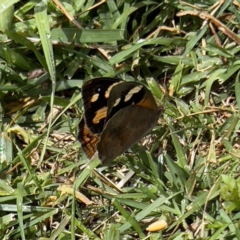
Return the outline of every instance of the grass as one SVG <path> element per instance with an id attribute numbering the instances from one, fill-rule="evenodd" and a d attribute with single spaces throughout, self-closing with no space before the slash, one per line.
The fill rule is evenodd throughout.
<path id="1" fill-rule="evenodd" d="M 239 160 L 240 156 L 239 127 L 240 86 L 239 79 L 240 62 L 239 57 L 240 46 L 238 37 L 240 17 L 239 10 L 240 6 L 237 1 L 135 1 L 47 1 L 20 1 L 2 0 L 0 12 L 0 130 L 0 239 L 103 239 L 107 240 L 126 239 L 240 239 L 239 223 L 240 195 Z M 102 76 L 120 78 L 126 81 L 136 81 L 146 84 L 155 96 L 159 106 L 164 107 L 164 113 L 151 133 L 124 155 L 118 157 L 110 167 L 101 166 L 96 158 L 92 163 L 85 157 L 76 138 L 78 125 L 82 115 L 81 87 L 84 80 Z M 148 227 L 154 221 L 157 227 Z M 87 162 L 90 167 L 83 167 Z"/>

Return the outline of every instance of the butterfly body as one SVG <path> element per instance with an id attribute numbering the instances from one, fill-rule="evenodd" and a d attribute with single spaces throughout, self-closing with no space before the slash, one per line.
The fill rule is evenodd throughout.
<path id="1" fill-rule="evenodd" d="M 135 82 L 125 82 L 112 78 L 99 78 L 90 80 L 83 85 L 82 91 L 83 103 L 85 111 L 84 116 L 79 125 L 79 133 L 78 138 L 86 155 L 91 158 L 97 150 L 98 152 L 98 158 L 105 164 L 109 163 L 118 156 L 122 154 L 143 137 L 155 126 L 160 115 L 160 111 L 150 91 L 145 86 Z"/>

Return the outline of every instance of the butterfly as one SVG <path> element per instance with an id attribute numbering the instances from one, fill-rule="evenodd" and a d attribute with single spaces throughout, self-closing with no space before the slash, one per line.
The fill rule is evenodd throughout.
<path id="1" fill-rule="evenodd" d="M 150 91 L 142 84 L 135 82 L 126 82 L 116 78 L 101 77 L 92 79 L 84 83 L 82 87 L 82 94 L 84 113 L 79 125 L 78 139 L 86 156 L 91 159 L 96 152 L 98 152 L 98 157 L 102 162 L 104 164 L 108 164 L 118 156 L 122 154 L 142 138 L 155 126 L 160 115 L 161 111 L 157 105 L 155 100 Z"/>

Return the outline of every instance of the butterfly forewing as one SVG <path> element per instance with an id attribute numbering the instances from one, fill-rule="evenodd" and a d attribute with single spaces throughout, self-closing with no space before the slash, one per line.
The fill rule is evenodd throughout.
<path id="1" fill-rule="evenodd" d="M 82 88 L 82 96 L 85 113 L 84 112 L 85 122 L 90 131 L 95 134 L 101 133 L 104 127 L 105 122 L 107 114 L 107 107 L 109 95 L 113 86 L 118 84 L 121 80 L 114 78 L 97 78 L 90 80 L 85 83 Z"/>
<path id="2" fill-rule="evenodd" d="M 122 82 L 115 86 L 113 87 L 110 93 L 108 103 L 108 112 L 106 122 L 113 117 L 113 115 L 119 111 L 119 110 L 128 106 L 136 104 L 140 102 L 143 98 L 145 94 L 146 89 L 144 86 L 134 82 Z"/>

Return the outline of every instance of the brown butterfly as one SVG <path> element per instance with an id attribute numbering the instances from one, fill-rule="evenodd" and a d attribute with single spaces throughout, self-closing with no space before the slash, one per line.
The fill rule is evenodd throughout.
<path id="1" fill-rule="evenodd" d="M 98 157 L 104 164 L 108 164 L 118 156 L 123 153 L 136 143 L 150 131 L 156 124 L 161 112 L 158 107 L 150 91 L 143 85 L 136 82 L 126 82 L 113 78 L 105 78 L 97 78 L 87 81 L 82 88 L 82 95 L 84 110 L 84 114 L 79 125 L 79 131 L 78 138 L 84 151 L 88 158 L 92 158 L 96 151 L 98 153 Z"/>

